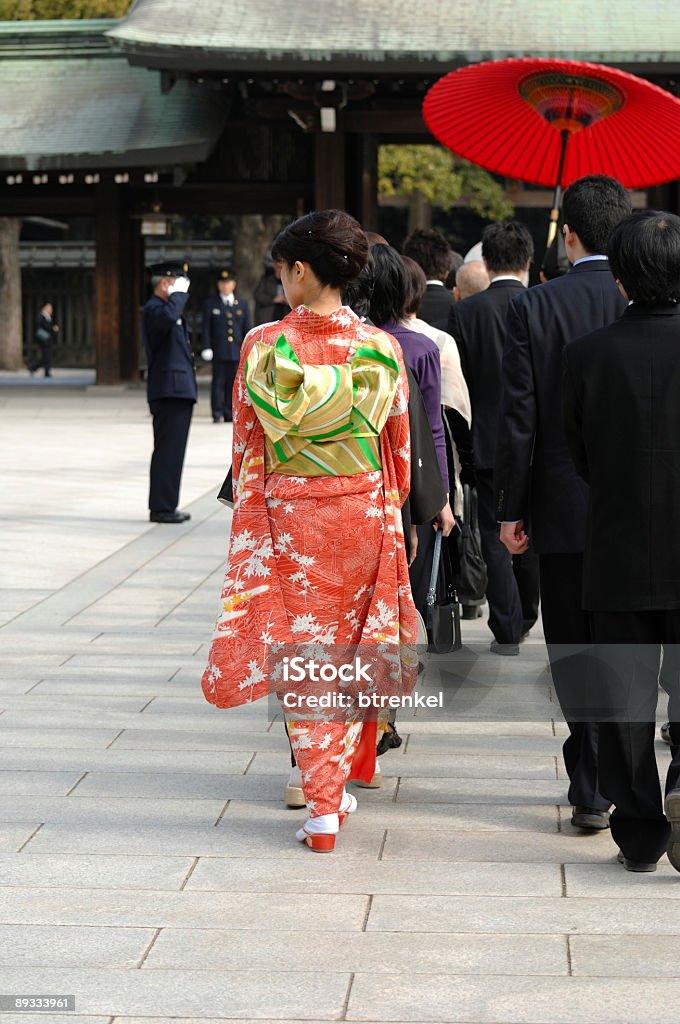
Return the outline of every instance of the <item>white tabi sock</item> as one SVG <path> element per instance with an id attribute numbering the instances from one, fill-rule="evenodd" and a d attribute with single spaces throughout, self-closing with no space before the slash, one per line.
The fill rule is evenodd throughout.
<path id="1" fill-rule="evenodd" d="M 303 828 L 296 832 L 296 838 L 303 843 L 307 835 L 326 834 L 337 834 L 339 830 L 339 826 L 338 813 L 323 815 L 308 819 Z"/>

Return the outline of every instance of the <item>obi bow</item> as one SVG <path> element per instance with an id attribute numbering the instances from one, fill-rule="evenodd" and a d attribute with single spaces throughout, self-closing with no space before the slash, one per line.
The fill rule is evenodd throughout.
<path id="1" fill-rule="evenodd" d="M 245 379 L 249 395 L 265 433 L 268 471 L 300 475 L 347 475 L 379 469 L 381 465 L 377 440 L 393 403 L 399 378 L 399 366 L 388 342 L 374 337 L 357 349 L 351 361 L 337 364 L 302 364 L 282 333 L 273 346 L 256 342 L 246 358 Z"/>

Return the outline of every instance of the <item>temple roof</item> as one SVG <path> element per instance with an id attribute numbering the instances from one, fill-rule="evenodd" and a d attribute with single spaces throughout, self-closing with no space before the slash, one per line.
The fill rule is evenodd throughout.
<path id="1" fill-rule="evenodd" d="M 0 169 L 6 171 L 120 167 L 159 167 L 198 162 L 208 156 L 222 130 L 227 113 L 220 93 L 210 84 L 177 83 L 167 95 L 162 93 L 160 73 L 130 66 L 124 55 L 113 52 L 102 31 L 116 23 L 54 23 L 0 23 L 0 126 Z"/>
<path id="2" fill-rule="evenodd" d="M 108 33 L 127 53 L 131 62 L 171 70 L 218 71 L 249 70 L 253 72 L 292 70 L 333 72 L 440 72 L 465 63 L 516 56 L 565 57 L 611 63 L 631 69 L 652 63 L 664 69 L 680 64 L 680 21 L 677 0 L 619 0 L 615 3 L 598 0 L 480 0 L 458 4 L 447 0 L 297 0 L 285 3 L 274 0 L 201 0 L 188 11 L 186 0 L 136 0 L 125 18 Z"/>

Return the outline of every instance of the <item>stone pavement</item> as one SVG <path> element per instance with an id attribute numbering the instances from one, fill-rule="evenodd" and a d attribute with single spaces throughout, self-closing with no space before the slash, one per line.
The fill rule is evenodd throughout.
<path id="1" fill-rule="evenodd" d="M 380 791 L 358 791 L 360 812 L 347 821 L 334 855 L 317 857 L 293 840 L 305 813 L 285 809 L 280 797 L 289 759 L 280 721 L 270 721 L 264 704 L 221 713 L 204 702 L 199 685 L 223 574 L 229 514 L 214 498 L 230 458 L 230 428 L 211 424 L 205 392 L 192 428 L 182 498 L 193 519 L 184 527 L 149 525 L 145 505 L 151 432 L 142 391 L 88 391 L 66 376 L 58 387 L 0 385 L 0 995 L 76 995 L 76 1014 L 4 1014 L 1 1019 L 33 1024 L 73 1019 L 83 1024 L 163 1024 L 172 1021 L 439 1021 L 454 1024 L 627 1024 L 679 1019 L 680 965 L 677 950 L 680 879 L 665 862 L 655 876 L 631 876 L 616 864 L 610 835 L 583 836 L 571 830 L 560 750 L 564 729 L 553 701 L 540 634 L 522 648 L 521 658 L 499 659 L 486 653 L 489 636 L 484 622 L 464 623 L 468 660 L 488 684 L 481 698 L 462 700 L 457 718 L 401 715 L 402 748 L 383 757 L 385 783 Z M 435 683 L 450 691 L 460 683 L 450 664 L 432 659 Z"/>

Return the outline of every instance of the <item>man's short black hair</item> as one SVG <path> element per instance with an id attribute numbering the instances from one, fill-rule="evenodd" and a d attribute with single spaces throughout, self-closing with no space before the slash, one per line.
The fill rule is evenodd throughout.
<path id="1" fill-rule="evenodd" d="M 520 221 L 507 221 L 488 225 L 484 230 L 482 236 L 482 256 L 489 270 L 495 273 L 506 271 L 516 272 L 523 271 L 533 256 L 534 248 L 533 240 L 529 231 Z"/>
<path id="2" fill-rule="evenodd" d="M 633 211 L 629 193 L 616 179 L 602 175 L 592 175 L 580 178 L 573 182 L 564 193 L 562 209 L 562 220 L 569 230 L 575 232 L 586 251 L 591 254 L 605 253 L 608 238 L 614 228 L 621 220 Z"/>
<path id="3" fill-rule="evenodd" d="M 673 214 L 651 210 L 633 213 L 623 220 L 613 229 L 608 242 L 607 251 L 612 272 L 623 286 L 629 299 L 636 302 L 661 304 L 680 301 L 680 217 Z"/>
<path id="4" fill-rule="evenodd" d="M 416 229 L 408 235 L 403 244 L 402 249 L 403 254 L 409 257 L 421 266 L 428 280 L 445 280 L 451 268 L 453 261 L 453 252 L 447 240 L 439 231 L 432 229 Z"/>

